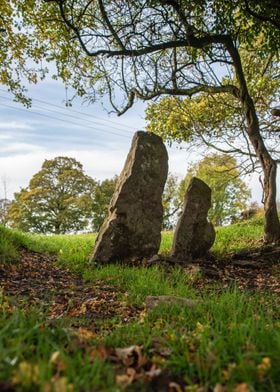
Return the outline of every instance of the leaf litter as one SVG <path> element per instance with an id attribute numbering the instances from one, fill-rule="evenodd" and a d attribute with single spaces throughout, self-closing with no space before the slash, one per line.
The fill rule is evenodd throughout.
<path id="1" fill-rule="evenodd" d="M 0 268 L 0 284 L 6 295 L 14 297 L 19 305 L 25 306 L 27 300 L 30 305 L 39 305 L 47 310 L 49 319 L 56 319 L 64 317 L 69 317 L 73 319 L 73 326 L 78 325 L 76 321 L 80 322 L 82 318 L 87 321 L 87 325 L 93 331 L 99 327 L 96 321 L 114 318 L 119 318 L 121 322 L 126 323 L 132 319 L 138 318 L 142 308 L 133 307 L 120 301 L 118 297 L 124 291 L 119 287 L 113 287 L 100 281 L 95 281 L 94 284 L 85 283 L 79 275 L 73 273 L 68 270 L 55 265 L 56 256 L 21 250 L 21 262 L 15 265 L 6 265 Z M 85 336 L 85 331 L 81 331 Z"/>
<path id="2" fill-rule="evenodd" d="M 64 317 L 69 318 L 72 330 L 76 336 L 72 341 L 72 345 L 77 344 L 88 352 L 93 359 L 97 358 L 114 363 L 116 371 L 116 383 L 120 388 L 129 389 L 131 385 L 137 382 L 145 383 L 147 390 L 156 391 L 180 392 L 188 390 L 183 380 L 171 374 L 168 370 L 161 367 L 160 362 L 152 359 L 159 357 L 164 360 L 170 355 L 170 350 L 155 341 L 149 351 L 145 355 L 142 346 L 136 345 L 120 348 L 106 347 L 101 344 L 94 346 L 90 343 L 100 333 L 100 321 L 115 319 L 125 324 L 134 319 L 140 322 L 145 312 L 144 307 L 131 306 L 119 300 L 120 294 L 125 294 L 121 287 L 107 285 L 100 280 L 90 284 L 84 282 L 80 276 L 56 265 L 56 256 L 32 252 L 22 249 L 21 254 L 21 262 L 15 265 L 0 266 L 0 285 L 6 295 L 13 298 L 19 306 L 39 305 L 46 308 L 49 320 L 55 320 Z M 280 255 L 280 247 L 270 250 L 243 252 L 231 255 L 225 259 L 219 261 L 214 258 L 196 260 L 185 269 L 198 272 L 197 278 L 193 280 L 192 285 L 199 290 L 203 289 L 216 290 L 217 282 L 223 288 L 236 284 L 240 289 L 250 289 L 262 292 L 268 291 L 280 294 L 280 271 L 279 267 Z M 64 364 L 60 357 L 60 353 L 56 350 L 50 360 L 53 365 L 57 367 L 58 376 L 63 368 Z M 13 385 L 1 380 L 0 387 L 2 391 L 13 391 Z M 247 384 L 240 384 L 235 391 L 247 391 Z M 219 390 L 220 385 L 218 383 L 215 390 Z M 199 391 L 206 391 L 202 386 Z"/>
<path id="3" fill-rule="evenodd" d="M 71 347 L 78 346 L 89 354 L 93 360 L 97 358 L 114 364 L 116 372 L 116 383 L 121 389 L 126 388 L 138 381 L 145 384 L 150 391 L 173 391 L 182 390 L 183 382 L 155 363 L 144 355 L 142 346 L 134 345 L 123 348 L 106 347 L 102 344 L 93 345 L 92 340 L 100 335 L 101 323 L 107 320 L 117 320 L 124 324 L 135 319 L 139 321 L 144 310 L 144 307 L 130 305 L 123 302 L 118 298 L 125 293 L 120 287 L 107 285 L 100 280 L 90 284 L 84 282 L 80 276 L 56 265 L 56 257 L 52 255 L 33 252 L 22 249 L 20 253 L 20 260 L 18 264 L 0 266 L 0 285 L 5 295 L 12 298 L 17 307 L 21 307 L 26 310 L 33 305 L 45 308 L 49 322 L 62 318 L 68 318 L 70 322 L 69 327 L 74 335 L 67 350 L 71 354 Z M 49 362 L 56 367 L 58 380 L 56 382 L 63 382 L 63 377 L 59 376 L 65 365 L 60 356 L 60 351 L 54 351 Z M 15 391 L 14 386 L 8 382 L 0 381 L 0 389 L 4 391 Z M 13 380 L 20 383 L 20 378 Z M 27 365 L 23 363 L 22 367 Z"/>
<path id="4" fill-rule="evenodd" d="M 280 247 L 262 247 L 264 248 L 254 249 L 247 251 L 241 251 L 227 255 L 225 258 L 219 259 L 212 256 L 207 258 L 194 260 L 191 264 L 186 267 L 186 271 L 196 276 L 192 284 L 195 289 L 211 290 L 218 286 L 218 290 L 222 290 L 234 286 L 241 290 L 251 291 L 263 293 L 273 293 L 280 296 Z"/>

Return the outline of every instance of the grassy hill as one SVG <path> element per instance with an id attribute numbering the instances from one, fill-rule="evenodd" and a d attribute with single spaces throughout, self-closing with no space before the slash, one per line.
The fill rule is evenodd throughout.
<path id="1" fill-rule="evenodd" d="M 28 249 L 38 252 L 46 252 L 56 254 L 60 264 L 77 269 L 82 268 L 87 262 L 89 256 L 92 251 L 94 242 L 96 238 L 96 234 L 58 235 L 49 236 L 26 233 L 0 228 L 0 253 L 8 256 L 14 257 L 16 252 L 14 247 L 10 244 L 14 242 L 16 247 L 21 244 Z M 223 256 L 229 253 L 244 249 L 255 247 L 260 245 L 260 241 L 263 233 L 263 221 L 262 217 L 258 217 L 252 219 L 228 226 L 216 228 L 216 240 L 212 250 L 215 255 L 219 256 Z M 171 248 L 173 236 L 173 232 L 163 232 L 160 253 L 167 253 Z"/>
<path id="2" fill-rule="evenodd" d="M 268 289 L 264 292 L 242 289 L 237 278 L 227 288 L 223 284 L 222 277 L 210 285 L 197 269 L 182 268 L 166 269 L 155 267 L 127 267 L 119 265 L 92 266 L 87 263 L 95 238 L 93 234 L 79 235 L 47 236 L 27 234 L 2 228 L 0 234 L 0 275 L 2 291 L 0 297 L 0 390 L 58 392 L 87 391 L 166 391 L 221 392 L 278 391 L 280 383 L 279 364 L 280 340 L 279 295 Z M 218 259 L 215 265 L 234 252 L 259 246 L 262 233 L 261 217 L 219 229 L 213 251 Z M 145 302 L 147 295 L 163 295 L 178 296 L 197 301 L 193 307 L 178 305 L 162 305 L 152 310 L 147 309 Z M 170 249 L 173 233 L 163 233 L 161 252 L 166 253 Z M 273 269 L 276 280 L 280 273 L 278 266 L 274 259 Z M 30 251 L 48 253 L 55 256 L 41 255 Z M 22 245 L 29 251 L 21 250 Z"/>

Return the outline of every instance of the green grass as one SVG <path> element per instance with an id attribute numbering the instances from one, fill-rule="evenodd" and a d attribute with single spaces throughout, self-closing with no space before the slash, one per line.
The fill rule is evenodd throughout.
<path id="1" fill-rule="evenodd" d="M 97 234 L 58 235 L 42 235 L 26 233 L 0 228 L 0 234 L 4 231 L 6 236 L 13 238 L 16 244 L 20 244 L 31 250 L 38 252 L 45 252 L 57 254 L 59 263 L 75 271 L 83 270 L 87 266 L 89 257 L 93 249 L 94 244 Z M 262 217 L 258 217 L 246 221 L 228 226 L 216 228 L 216 239 L 212 251 L 218 256 L 223 256 L 229 253 L 252 247 L 257 247 L 260 243 L 263 233 L 263 221 Z M 173 232 L 162 232 L 162 237 L 160 253 L 167 254 L 171 249 L 173 237 Z M 0 241 L 3 236 L 0 235 Z M 1 241 L 0 243 L 0 252 L 1 250 Z"/>
<path id="2" fill-rule="evenodd" d="M 187 383 L 191 385 L 197 382 L 209 388 L 214 386 L 218 383 L 226 383 L 230 390 L 238 383 L 246 382 L 253 390 L 266 391 L 276 391 L 280 383 L 280 375 L 277 368 L 280 364 L 279 354 L 280 346 L 280 326 L 271 310 L 277 303 L 277 299 L 254 296 L 243 294 L 234 289 L 218 296 L 214 295 L 210 297 L 202 296 L 201 304 L 194 309 L 190 309 L 179 307 L 170 308 L 160 307 L 146 317 L 144 325 L 138 323 L 117 329 L 110 335 L 105 338 L 105 342 L 110 345 L 126 346 L 134 343 L 137 335 L 137 343 L 143 345 L 148 352 L 154 341 L 160 340 L 163 348 L 169 349 L 170 355 L 163 364 L 175 374 L 182 375 Z M 271 366 L 266 375 L 265 380 L 260 378 L 258 366 L 264 358 L 269 358 Z M 227 380 L 225 372 L 232 367 L 231 373 Z"/>
<path id="3" fill-rule="evenodd" d="M 86 351 L 70 332 L 63 325 L 63 320 L 52 323 L 48 323 L 45 318 L 38 310 L 32 309 L 27 313 L 12 307 L 8 300 L 2 297 L 0 303 L 0 380 L 7 381 L 18 387 L 18 391 L 55 391 L 66 392 L 83 390 L 90 390 L 92 386 L 101 391 L 113 391 L 114 385 L 112 366 L 98 358 L 91 358 L 90 350 Z"/>
<path id="4" fill-rule="evenodd" d="M 11 231 L 5 228 L 0 226 L 0 264 L 13 263 L 18 261 L 18 248 L 20 244 L 20 242 L 15 234 Z"/>
<path id="5" fill-rule="evenodd" d="M 97 355 L 98 347 L 126 347 L 132 345 L 141 346 L 144 355 L 157 366 L 168 370 L 174 377 L 178 377 L 195 391 L 201 386 L 210 391 L 218 384 L 226 385 L 228 391 L 235 392 L 238 385 L 245 383 L 249 391 L 278 392 L 280 383 L 280 314 L 278 298 L 270 294 L 265 295 L 242 292 L 234 288 L 213 292 L 195 291 L 190 284 L 196 277 L 179 268 L 168 272 L 160 268 L 128 267 L 121 265 L 91 266 L 88 261 L 96 236 L 92 234 L 81 235 L 53 236 L 34 235 L 1 229 L 0 233 L 11 246 L 12 251 L 4 244 L 5 262 L 16 260 L 16 248 L 22 245 L 37 252 L 48 252 L 57 254 L 59 264 L 81 274 L 85 281 L 93 284 L 97 282 L 111 285 L 118 293 L 120 301 L 131 306 L 143 306 L 146 296 L 166 294 L 198 299 L 200 303 L 193 308 L 160 306 L 152 312 L 143 313 L 140 318 L 125 324 L 114 318 L 98 321 L 99 333 L 86 342 L 80 340 L 67 317 L 49 320 L 43 310 L 30 308 L 26 303 L 19 309 L 11 299 L 0 296 L 0 380 L 7 381 L 17 387 L 19 391 L 58 391 L 62 392 L 85 391 L 105 391 L 114 392 L 122 390 L 115 381 L 117 370 L 116 364 Z M 257 246 L 262 235 L 262 223 L 260 217 L 248 221 L 217 229 L 217 237 L 212 251 L 221 257 L 234 251 Z M 163 233 L 161 252 L 166 254 L 171 248 L 172 232 Z M 146 391 L 146 384 L 137 383 L 130 386 L 130 391 Z"/>
<path id="6" fill-rule="evenodd" d="M 252 248 L 259 246 L 263 236 L 263 217 L 255 217 L 255 218 L 231 225 L 223 227 L 218 227 L 216 230 L 216 239 L 212 251 L 218 256 L 223 256 L 229 253 L 239 251 L 243 249 L 247 249 Z"/>
<path id="7" fill-rule="evenodd" d="M 161 244 L 160 249 L 160 253 L 165 254 L 166 254 L 171 250 L 173 238 L 173 232 L 171 231 L 166 231 L 162 233 Z"/>
<path id="8" fill-rule="evenodd" d="M 188 274 L 180 269 L 175 269 L 171 272 L 167 273 L 162 269 L 155 267 L 148 268 L 142 267 L 127 267 L 120 265 L 109 265 L 95 268 L 89 267 L 84 269 L 83 274 L 84 279 L 91 282 L 98 281 L 102 281 L 106 283 L 120 288 L 124 291 L 128 301 L 134 305 L 142 305 L 147 295 L 174 295 L 186 297 L 191 297 L 195 296 L 195 292 L 189 287 L 190 277 Z"/>
<path id="9" fill-rule="evenodd" d="M 202 295 L 200 304 L 193 309 L 179 307 L 167 308 L 163 306 L 146 315 L 142 323 L 135 321 L 125 325 L 117 324 L 113 326 L 111 331 L 105 331 L 85 344 L 79 340 L 67 326 L 67 320 L 63 319 L 48 322 L 43 313 L 34 309 L 26 313 L 13 307 L 6 299 L 2 297 L 0 308 L 0 380 L 5 380 L 20 386 L 19 390 L 28 391 L 44 390 L 49 386 L 65 391 L 112 391 L 120 390 L 115 383 L 116 369 L 110 361 L 103 360 L 93 353 L 102 344 L 108 347 L 126 347 L 137 344 L 143 347 L 143 354 L 163 369 L 168 369 L 174 377 L 178 376 L 189 386 L 199 385 L 209 389 L 220 383 L 226 385 L 230 392 L 239 384 L 246 383 L 251 391 L 277 391 L 280 384 L 279 364 L 280 334 L 279 311 L 275 297 L 242 294 L 235 289 L 218 295 Z M 167 355 L 154 354 L 151 350 L 160 347 L 159 352 L 168 351 Z M 59 383 L 64 384 L 64 390 Z M 269 365 L 262 368 L 264 363 Z"/>
<path id="10" fill-rule="evenodd" d="M 92 251 L 96 237 L 96 234 L 59 235 L 43 235 L 27 233 L 17 231 L 13 231 L 19 243 L 26 248 L 36 252 L 56 254 L 58 257 L 58 263 L 63 266 L 70 268 L 74 271 L 81 270 L 87 264 L 89 256 Z"/>

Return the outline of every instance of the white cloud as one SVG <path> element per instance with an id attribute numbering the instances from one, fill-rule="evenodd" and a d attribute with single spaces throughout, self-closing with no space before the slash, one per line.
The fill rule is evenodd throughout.
<path id="1" fill-rule="evenodd" d="M 67 156 L 75 158 L 83 164 L 85 172 L 89 175 L 97 179 L 102 179 L 109 178 L 116 174 L 120 173 L 125 160 L 127 151 L 121 150 L 71 150 L 49 151 L 40 149 L 25 154 L 19 153 L 12 156 L 0 157 L 0 178 L 6 177 L 9 198 L 22 187 L 26 187 L 34 174 L 39 171 L 45 159 L 52 159 L 57 156 Z M 0 199 L 2 196 L 3 190 L 0 182 Z"/>
<path id="2" fill-rule="evenodd" d="M 75 158 L 83 164 L 85 172 L 91 176 L 97 179 L 103 180 L 103 179 L 112 177 L 116 174 L 119 174 L 124 164 L 126 158 L 127 152 L 125 149 L 101 149 L 95 150 L 86 151 L 86 150 L 81 151 L 69 150 L 62 154 L 65 155 L 70 156 Z"/>
<path id="3" fill-rule="evenodd" d="M 6 142 L 4 141 L 8 141 L 12 139 L 12 136 L 10 135 L 4 134 L 0 134 L 0 140 Z"/>
<path id="4" fill-rule="evenodd" d="M 105 149 L 96 148 L 84 150 L 68 149 L 64 149 L 51 151 L 47 149 L 40 148 L 36 146 L 27 144 L 25 146 L 26 150 L 29 148 L 33 151 L 27 151 L 22 154 L 24 144 L 14 145 L 13 156 L 0 157 L 0 179 L 5 177 L 7 185 L 8 197 L 12 198 L 14 192 L 19 191 L 21 187 L 26 187 L 34 174 L 39 171 L 45 159 L 52 159 L 57 156 L 68 156 L 76 159 L 83 164 L 84 169 L 86 173 L 96 179 L 101 180 L 112 177 L 121 172 L 129 149 L 130 142 L 126 145 L 118 145 L 116 146 L 110 145 Z M 181 178 L 185 175 L 188 168 L 188 162 L 194 160 L 194 156 L 183 150 L 173 149 L 168 149 L 169 155 L 169 171 L 176 174 Z M 247 181 L 252 190 L 252 199 L 260 202 L 262 193 L 257 174 Z M 3 186 L 0 180 L 0 198 L 3 197 Z M 278 187 L 280 187 L 280 176 L 278 176 Z"/>
<path id="5" fill-rule="evenodd" d="M 0 122 L 0 129 L 7 130 L 30 130 L 35 129 L 29 124 L 24 122 L 16 121 L 9 121 L 7 122 Z"/>
<path id="6" fill-rule="evenodd" d="M 26 143 L 18 143 L 12 142 L 14 143 L 5 144 L 1 145 L 0 148 L 0 154 L 12 154 L 28 152 L 34 151 L 35 150 L 40 148 L 35 145 Z"/>
<path id="7" fill-rule="evenodd" d="M 27 144 L 15 144 L 10 146 L 13 152 L 19 151 L 12 156 L 0 157 L 0 178 L 4 176 L 7 178 L 8 193 L 10 197 L 22 187 L 26 187 L 32 176 L 41 168 L 42 164 L 45 159 L 52 159 L 57 156 L 68 156 L 76 159 L 83 164 L 84 169 L 87 174 L 99 180 L 112 177 L 116 174 L 120 173 L 123 167 L 130 145 L 130 141 L 125 145 L 119 145 L 114 148 L 112 145 L 102 149 L 99 148 L 87 150 L 68 149 L 51 151 Z M 169 170 L 176 173 L 182 178 L 186 172 L 187 168 L 186 152 L 173 149 L 169 151 Z M 22 154 L 24 149 L 24 148 L 33 150 Z M 2 192 L 0 183 L 0 198 Z"/>
<path id="8" fill-rule="evenodd" d="M 194 154 L 190 154 L 190 152 L 179 148 L 177 147 L 171 147 L 173 148 L 168 147 L 167 150 L 168 150 L 169 160 L 169 172 L 173 173 L 182 178 L 186 175 L 188 168 L 190 164 L 195 158 Z"/>

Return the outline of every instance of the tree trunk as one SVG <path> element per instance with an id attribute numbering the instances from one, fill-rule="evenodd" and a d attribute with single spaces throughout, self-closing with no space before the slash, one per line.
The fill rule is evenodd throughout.
<path id="1" fill-rule="evenodd" d="M 54 223 L 54 227 L 55 231 L 54 229 L 54 234 L 61 234 L 60 226 L 61 226 L 60 222 L 55 221 L 57 222 Z"/>
<path id="2" fill-rule="evenodd" d="M 264 169 L 264 183 L 263 187 L 264 197 L 264 203 L 265 225 L 264 224 L 265 238 L 266 242 L 271 243 L 280 241 L 280 227 L 277 209 L 276 196 L 276 185 L 277 165 L 275 161 L 271 160 L 270 162 L 266 162 Z"/>
<path id="3" fill-rule="evenodd" d="M 280 224 L 277 211 L 276 196 L 276 186 L 277 164 L 273 159 L 267 149 L 260 134 L 258 120 L 254 121 L 254 116 L 257 120 L 254 104 L 250 96 L 247 96 L 245 102 L 243 103 L 247 110 L 245 112 L 248 125 L 248 135 L 263 169 L 263 192 L 264 214 L 264 224 L 265 242 L 269 243 L 280 242 Z"/>
<path id="4" fill-rule="evenodd" d="M 230 39 L 227 43 L 227 48 L 231 56 L 233 61 L 237 79 L 239 83 L 239 92 L 237 98 L 240 100 L 247 124 L 247 133 L 251 143 L 260 162 L 263 170 L 263 175 L 264 179 L 263 184 L 264 220 L 264 225 L 265 241 L 268 243 L 280 242 L 280 224 L 277 211 L 276 198 L 276 186 L 277 164 L 270 154 L 265 145 L 262 137 L 260 133 L 259 123 L 254 103 L 249 93 L 246 82 L 239 53 Z"/>

